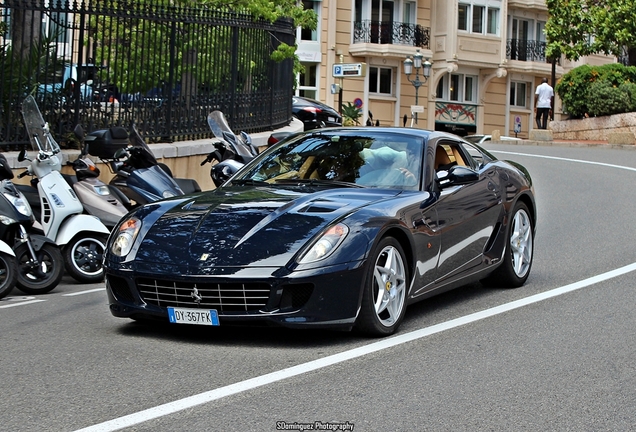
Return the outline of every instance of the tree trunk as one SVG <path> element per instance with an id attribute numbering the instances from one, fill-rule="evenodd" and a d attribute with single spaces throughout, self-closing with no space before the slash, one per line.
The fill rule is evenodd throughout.
<path id="1" fill-rule="evenodd" d="M 39 45 L 41 34 L 42 19 L 41 0 L 6 0 L 6 7 L 11 8 L 11 14 L 12 44 L 14 56 L 23 60 L 28 59 L 33 47 Z"/>

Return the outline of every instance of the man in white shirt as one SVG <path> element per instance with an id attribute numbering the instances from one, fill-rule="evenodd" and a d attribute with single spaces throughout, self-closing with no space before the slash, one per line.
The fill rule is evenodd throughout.
<path id="1" fill-rule="evenodd" d="M 543 78 L 541 84 L 536 88 L 535 97 L 535 110 L 537 127 L 540 129 L 547 129 L 547 122 L 552 110 L 552 100 L 554 95 L 553 88 L 548 83 L 547 78 Z"/>

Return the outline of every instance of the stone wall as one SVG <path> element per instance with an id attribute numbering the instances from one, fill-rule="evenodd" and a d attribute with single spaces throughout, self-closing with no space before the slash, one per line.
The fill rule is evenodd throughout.
<path id="1" fill-rule="evenodd" d="M 609 141 L 610 134 L 623 133 L 631 133 L 636 136 L 636 112 L 631 113 L 615 114 L 617 115 L 561 121 L 551 121 L 549 127 L 552 131 L 553 139 L 574 140 L 584 140 Z"/>

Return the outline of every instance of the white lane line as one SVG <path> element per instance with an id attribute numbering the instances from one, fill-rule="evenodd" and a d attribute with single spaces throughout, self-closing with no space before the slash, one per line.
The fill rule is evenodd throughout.
<path id="1" fill-rule="evenodd" d="M 31 301 L 26 301 L 17 303 L 13 303 L 5 305 L 0 306 L 0 309 L 13 307 L 18 306 L 26 305 L 40 302 L 44 302 L 47 300 L 29 300 Z"/>
<path id="2" fill-rule="evenodd" d="M 91 293 L 103 291 L 105 291 L 105 288 L 96 288 L 98 289 L 94 289 L 83 291 L 66 294 L 61 295 L 63 296 L 74 296 Z"/>
<path id="3" fill-rule="evenodd" d="M 313 371 L 412 341 L 444 331 L 477 321 L 570 292 L 635 271 L 636 271 L 636 262 L 623 267 L 577 282 L 545 292 L 442 323 L 408 333 L 389 338 L 354 349 L 260 376 L 223 387 L 161 405 L 98 424 L 81 429 L 75 432 L 110 432 L 141 423 L 226 397 L 280 381 L 292 377 Z"/>
<path id="4" fill-rule="evenodd" d="M 621 169 L 631 171 L 636 171 L 636 168 L 612 164 L 590 161 L 558 157 L 542 155 L 530 154 L 515 152 L 511 152 L 495 150 L 488 150 L 494 153 L 498 153 L 502 154 L 515 155 L 547 159 L 580 163 L 607 167 Z"/>

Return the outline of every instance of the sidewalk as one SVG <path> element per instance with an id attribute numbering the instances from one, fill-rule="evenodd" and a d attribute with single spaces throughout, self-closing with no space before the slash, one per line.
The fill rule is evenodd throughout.
<path id="1" fill-rule="evenodd" d="M 493 143 L 498 144 L 523 145 L 548 146 L 577 147 L 594 147 L 612 149 L 632 150 L 636 150 L 636 145 L 628 144 L 609 144 L 608 141 L 598 140 L 570 140 L 556 139 L 552 141 L 539 141 L 524 139 L 519 140 L 521 141 L 510 140 L 512 141 L 499 141 L 497 142 L 493 141 Z"/>

